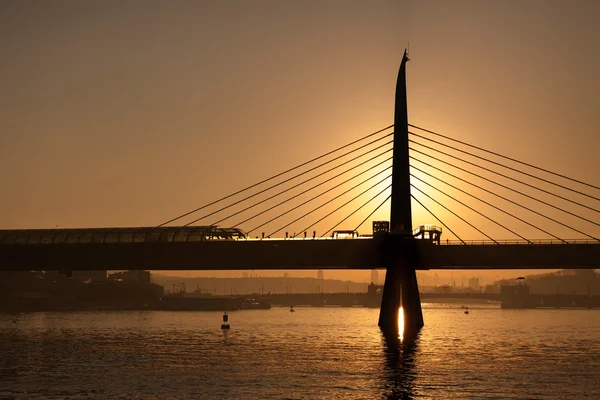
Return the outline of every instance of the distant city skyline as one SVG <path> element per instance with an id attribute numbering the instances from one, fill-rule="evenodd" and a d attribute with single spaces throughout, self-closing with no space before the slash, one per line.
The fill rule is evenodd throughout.
<path id="1" fill-rule="evenodd" d="M 152 271 L 153 274 L 184 278 L 257 278 L 304 278 L 346 280 L 361 284 L 368 284 L 373 283 L 382 285 L 385 278 L 385 270 L 380 269 L 376 270 L 327 270 L 327 275 L 322 278 L 319 277 L 319 270 L 268 270 L 238 271 L 234 270 L 224 271 Z M 524 270 L 432 270 L 430 271 L 417 271 L 419 284 L 425 286 L 435 286 L 448 285 L 453 286 L 453 281 L 456 287 L 470 287 L 470 279 L 477 279 L 481 287 L 499 280 L 518 278 Z M 534 275 L 558 270 L 532 270 L 528 273 Z"/>

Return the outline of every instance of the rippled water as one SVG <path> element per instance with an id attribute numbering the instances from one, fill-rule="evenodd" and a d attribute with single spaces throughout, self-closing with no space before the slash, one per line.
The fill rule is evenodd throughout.
<path id="1" fill-rule="evenodd" d="M 230 314 L 231 330 L 225 337 L 220 328 L 222 314 L 206 312 L 115 312 L 0 314 L 0 399 L 187 399 L 262 398 L 318 399 L 425 398 L 439 399 L 460 398 L 508 398 L 555 399 L 600 398 L 600 310 L 502 310 L 495 308 L 474 308 L 468 316 L 459 308 L 446 305 L 424 306 L 426 325 L 414 342 L 386 343 L 376 325 L 378 310 L 355 308 L 297 308 L 295 314 L 284 308 L 235 312 Z"/>

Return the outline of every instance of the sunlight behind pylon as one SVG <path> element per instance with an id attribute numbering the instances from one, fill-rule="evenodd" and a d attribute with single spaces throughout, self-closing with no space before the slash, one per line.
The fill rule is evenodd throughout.
<path id="1" fill-rule="evenodd" d="M 398 333 L 400 341 L 402 342 L 404 337 L 404 316 L 403 307 L 401 307 L 399 308 L 398 317 Z"/>

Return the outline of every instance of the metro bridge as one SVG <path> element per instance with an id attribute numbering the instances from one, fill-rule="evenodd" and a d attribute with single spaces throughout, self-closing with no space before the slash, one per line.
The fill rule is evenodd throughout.
<path id="1" fill-rule="evenodd" d="M 422 269 L 600 268 L 599 211 L 595 205 L 600 187 L 450 137 L 409 123 L 406 96 L 406 64 L 408 57 L 405 52 L 398 74 L 394 124 L 365 136 L 283 172 L 153 227 L 136 228 L 0 230 L 0 270 L 47 270 L 142 269 L 146 270 L 291 269 L 361 269 L 386 268 L 386 274 L 379 324 L 385 332 L 397 332 L 399 307 L 404 309 L 406 330 L 418 330 L 423 322 L 415 271 Z M 339 239 L 328 237 L 330 233 L 372 202 L 384 198 L 353 231 L 358 231 L 385 202 L 391 202 L 389 224 L 375 223 L 372 236 Z M 413 200 L 459 241 L 429 240 L 422 232 L 414 234 L 412 224 L 412 204 Z M 501 240 L 486 233 L 471 220 L 458 214 L 457 209 L 476 214 L 510 234 L 511 239 Z M 369 198 L 317 238 L 314 226 L 364 197 Z M 464 240 L 444 221 L 449 214 L 479 233 L 486 240 Z M 541 233 L 542 239 L 533 239 L 519 232 L 524 225 Z M 327 199 L 290 222 L 285 221 L 319 199 Z M 571 231 L 578 238 L 566 239 L 546 226 Z M 426 202 L 444 210 L 444 218 L 426 206 Z M 206 213 L 182 225 L 180 221 L 201 211 Z M 532 218 L 550 221 L 544 227 L 532 222 Z M 235 217 L 245 218 L 235 224 L 221 225 Z M 323 216 L 319 215 L 349 197 L 345 202 Z M 490 209 L 503 214 L 502 221 L 492 216 Z M 198 221 L 214 219 L 209 225 L 195 226 Z M 469 197 L 469 205 L 461 200 L 456 193 Z M 287 187 L 309 173 L 315 175 Z M 288 197 L 274 204 L 275 199 L 287 193 Z M 519 196 L 519 201 L 507 196 L 507 192 Z M 495 189 L 487 189 L 482 183 L 494 185 Z M 528 205 L 533 201 L 541 206 L 534 208 Z M 483 196 L 494 196 L 494 203 Z M 567 217 L 577 223 L 565 222 Z"/>
<path id="2" fill-rule="evenodd" d="M 386 269 L 386 257 L 382 247 L 401 247 L 406 238 L 400 234 L 392 234 L 338 239 L 330 238 L 247 238 L 241 230 L 211 228 L 210 236 L 198 227 L 171 227 L 145 228 L 113 228 L 26 230 L 0 230 L 1 270 L 106 270 L 226 270 L 285 269 Z M 600 242 L 589 240 L 569 240 L 568 245 L 556 240 L 532 240 L 533 244 L 518 240 L 490 241 L 441 241 L 439 245 L 429 239 L 414 239 L 419 255 L 418 270 L 439 269 L 497 269 L 600 268 Z"/>

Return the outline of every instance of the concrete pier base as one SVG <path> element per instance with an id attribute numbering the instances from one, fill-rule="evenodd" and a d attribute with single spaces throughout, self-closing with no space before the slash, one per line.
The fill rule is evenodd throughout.
<path id="1" fill-rule="evenodd" d="M 400 307 L 403 307 L 404 319 L 404 333 L 413 333 L 418 331 L 424 325 L 419 293 L 415 269 L 403 262 L 398 262 L 395 266 L 387 270 L 383 291 L 382 300 L 379 318 L 379 327 L 387 334 L 399 334 L 398 316 Z"/>

